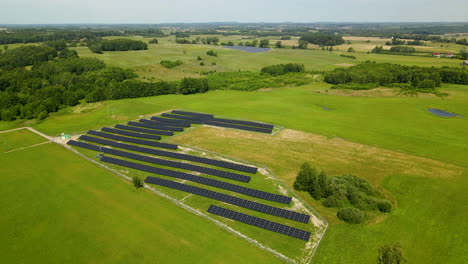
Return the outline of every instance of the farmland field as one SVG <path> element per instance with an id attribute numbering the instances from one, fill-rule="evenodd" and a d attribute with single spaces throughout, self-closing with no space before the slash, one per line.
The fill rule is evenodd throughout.
<path id="1" fill-rule="evenodd" d="M 0 252 L 4 262 L 41 263 L 63 262 L 70 263 L 152 263 L 156 260 L 164 262 L 187 262 L 196 258 L 201 263 L 235 263 L 252 261 L 262 263 L 279 263 L 278 259 L 243 240 L 222 230 L 206 220 L 184 210 L 166 200 L 147 191 L 136 191 L 133 186 L 99 167 L 85 160 L 56 144 L 47 144 L 22 150 L 0 154 L 0 177 L 3 183 L 0 189 L 0 212 L 3 216 L 0 220 L 0 228 L 2 235 L 0 242 Z M 26 142 L 37 135 L 27 131 L 21 135 Z"/>
<path id="2" fill-rule="evenodd" d="M 373 30 L 359 36 L 349 35 L 350 29 L 342 26 L 334 35 L 343 34 L 344 44 L 333 46 L 332 52 L 310 42 L 306 50 L 296 47 L 303 32 L 321 32 L 320 25 L 313 28 L 292 25 L 295 33 L 282 40 L 278 33 L 289 26 L 283 25 L 256 32 L 258 25 L 224 27 L 220 24 L 214 31 L 192 28 L 178 31 L 174 25 L 168 25 L 157 32 L 150 26 L 139 31 L 129 25 L 115 31 L 99 27 L 66 32 L 67 41 L 32 43 L 46 46 L 57 54 L 40 57 L 27 53 L 29 61 L 14 60 L 2 55 L 28 44 L 18 43 L 0 46 L 0 140 L 0 214 L 0 231 L 6 237 L 0 240 L 0 254 L 4 263 L 268 263 L 360 264 L 376 263 L 380 246 L 398 241 L 409 264 L 465 263 L 468 256 L 467 224 L 468 210 L 468 85 L 463 85 L 466 76 L 460 64 L 466 45 L 425 41 L 412 56 L 371 53 L 376 45 L 389 49 L 390 31 L 376 38 Z M 179 145 L 173 152 L 258 167 L 258 172 L 251 175 L 251 182 L 237 182 L 198 170 L 162 165 L 147 158 L 162 158 L 156 153 L 139 153 L 134 149 L 127 152 L 146 156 L 147 160 L 81 148 L 59 137 L 69 133 L 73 140 L 103 145 L 80 137 L 90 131 L 160 115 L 175 109 L 213 114 L 221 118 L 257 121 L 275 125 L 272 135 L 207 125 L 194 124 L 173 136 L 162 136 L 160 141 Z M 368 181 L 393 205 L 392 212 L 366 211 L 366 223 L 349 224 L 337 217 L 338 208 L 327 207 L 307 192 L 293 191 L 299 169 L 305 161 L 330 176 L 352 174 Z M 149 175 L 312 216 L 310 222 L 302 223 L 154 184 L 137 189 L 128 180 L 134 176 L 144 179 Z M 310 232 L 311 238 L 306 242 L 207 213 L 209 205 L 219 206 Z M 100 51 L 105 42 L 101 38 L 111 40 L 124 38 L 148 42 L 148 50 Z M 292 197 L 291 204 L 282 204 L 224 186 L 225 180 L 235 185 Z M 254 53 L 223 47 L 226 42 L 262 41 L 267 39 L 272 50 Z M 153 173 L 105 162 L 102 155 L 170 171 Z M 372 62 L 429 67 L 454 67 L 449 69 L 391 67 L 385 64 L 371 79 L 367 70 L 376 68 Z M 164 159 L 231 172 L 235 170 L 162 155 Z M 352 68 L 355 72 L 336 77 L 337 81 L 330 81 L 328 71 L 360 65 L 365 67 Z M 219 37 L 219 45 L 177 43 L 203 39 Z M 57 34 L 39 27 L 16 37 L 32 41 L 27 34 Z M 161 60 L 182 61 L 181 65 L 169 69 L 160 64 Z M 455 53 L 458 58 L 432 57 L 432 52 Z M 454 113 L 449 118 L 432 114 L 429 109 Z M 23 127 L 29 127 L 52 137 L 50 141 Z M 452 33 L 444 36 L 459 39 L 467 35 Z M 202 182 L 207 179 L 222 181 L 219 185 Z M 95 60 L 85 60 L 80 58 L 98 58 L 113 70 Z M 276 41 L 282 41 L 283 48 L 275 48 Z M 177 171 L 193 174 L 184 177 Z M 329 83 L 347 83 L 335 87 Z M 154 37 L 159 44 L 149 44 Z M 118 68 L 132 69 L 136 74 Z M 113 43 L 134 43 L 122 40 Z"/>

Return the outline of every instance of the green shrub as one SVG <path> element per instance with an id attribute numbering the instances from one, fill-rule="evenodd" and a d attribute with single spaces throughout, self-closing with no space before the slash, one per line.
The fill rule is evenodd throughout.
<path id="1" fill-rule="evenodd" d="M 356 208 L 350 207 L 346 207 L 348 208 L 343 208 L 338 211 L 337 213 L 337 217 L 342 220 L 349 223 L 353 224 L 357 224 L 364 223 L 366 219 L 366 214 L 362 211 Z"/>
<path id="2" fill-rule="evenodd" d="M 210 50 L 206 52 L 207 55 L 217 57 L 218 56 L 216 52 L 214 50 Z"/>
<path id="3" fill-rule="evenodd" d="M 184 63 L 180 60 L 172 61 L 168 60 L 164 60 L 160 62 L 161 65 L 169 69 L 172 68 L 182 65 Z"/>
<path id="4" fill-rule="evenodd" d="M 377 206 L 380 211 L 386 213 L 387 213 L 391 212 L 392 208 L 392 205 L 390 201 L 386 200 L 381 200 L 377 202 Z"/>
<path id="5" fill-rule="evenodd" d="M 132 179 L 132 181 L 134 185 L 136 188 L 140 188 L 144 186 L 143 182 L 139 177 L 135 176 Z"/>
<path id="6" fill-rule="evenodd" d="M 262 73 L 268 73 L 268 74 L 277 76 L 279 75 L 283 75 L 287 73 L 296 72 L 302 72 L 306 71 L 303 64 L 291 63 L 288 64 L 280 64 L 263 67 L 261 70 Z"/>
<path id="7" fill-rule="evenodd" d="M 360 90 L 368 90 L 373 89 L 378 87 L 379 85 L 375 83 L 367 83 L 363 84 L 357 83 L 349 83 L 345 84 L 340 84 L 332 86 L 331 89 L 341 89 Z"/>
<path id="8" fill-rule="evenodd" d="M 329 196 L 323 201 L 323 205 L 327 207 L 338 207 L 336 208 L 342 207 L 345 205 L 347 198 L 345 197 L 341 197 L 337 195 L 331 195 L 333 196 Z"/>

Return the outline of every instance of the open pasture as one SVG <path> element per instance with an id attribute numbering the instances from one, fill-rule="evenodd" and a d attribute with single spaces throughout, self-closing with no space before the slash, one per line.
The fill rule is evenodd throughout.
<path id="1" fill-rule="evenodd" d="M 136 191 L 131 184 L 87 161 L 59 145 L 51 143 L 8 153 L 0 153 L 0 177 L 3 183 L 0 188 L 0 229 L 2 236 L 0 243 L 0 253 L 4 262 L 11 263 L 97 263 L 154 263 L 154 261 L 187 263 L 194 261 L 198 263 L 234 263 L 254 261 L 260 263 L 281 263 L 278 259 L 244 240 L 230 234 L 205 219 L 195 215 L 146 190 Z M 35 137 L 33 133 L 27 131 L 21 137 L 25 142 Z"/>

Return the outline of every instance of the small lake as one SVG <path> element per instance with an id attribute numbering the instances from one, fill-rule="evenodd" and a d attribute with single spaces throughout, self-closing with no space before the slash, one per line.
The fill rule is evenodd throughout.
<path id="1" fill-rule="evenodd" d="M 442 117 L 463 117 L 463 116 L 453 113 L 438 109 L 433 108 L 429 108 L 428 111 L 433 114 Z"/>
<path id="2" fill-rule="evenodd" d="M 271 48 L 261 48 L 257 47 L 243 46 L 222 46 L 225 48 L 237 50 L 239 50 L 251 53 L 258 53 L 265 52 L 271 50 Z"/>

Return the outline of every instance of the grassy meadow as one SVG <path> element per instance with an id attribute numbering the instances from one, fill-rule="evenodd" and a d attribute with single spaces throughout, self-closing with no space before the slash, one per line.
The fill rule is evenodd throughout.
<path id="1" fill-rule="evenodd" d="M 468 255 L 466 223 L 467 211 L 466 196 L 468 181 L 468 86 L 444 84 L 440 91 L 449 94 L 442 98 L 429 93 L 410 96 L 398 95 L 396 89 L 384 88 L 362 91 L 332 90 L 329 84 L 318 82 L 298 87 L 267 88 L 252 92 L 221 90 L 191 95 L 170 95 L 82 104 L 53 113 L 44 121 L 22 120 L 0 123 L 0 131 L 28 125 L 52 137 L 63 133 L 78 134 L 174 109 L 183 109 L 209 113 L 221 116 L 266 122 L 287 128 L 274 136 L 202 126 L 168 140 L 268 166 L 286 185 L 291 186 L 302 162 L 307 161 L 331 175 L 351 173 L 366 179 L 379 188 L 397 207 L 390 215 L 374 213 L 367 225 L 350 225 L 336 219 L 336 209 L 326 208 L 306 193 L 298 194 L 329 221 L 330 225 L 312 263 L 375 263 L 378 247 L 385 243 L 400 241 L 408 263 L 464 263 Z M 7 217 L 0 219 L 0 229 L 9 239 L 0 240 L 0 252 L 9 263 L 21 257 L 26 261 L 88 263 L 95 262 L 122 263 L 187 262 L 194 259 L 204 263 L 274 263 L 280 261 L 272 255 L 147 191 L 137 191 L 128 183 L 55 144 L 47 144 L 5 153 L 42 142 L 42 138 L 26 130 L 0 133 L 0 164 L 0 175 L 4 182 L 0 190 L 0 212 Z M 174 43 L 174 37 L 159 38 L 160 44 L 150 44 L 147 51 L 134 51 L 93 53 L 86 47 L 74 47 L 81 57 L 96 57 L 111 65 L 134 69 L 142 79 L 178 80 L 184 77 L 199 77 L 203 71 L 259 71 L 262 66 L 284 63 L 303 63 L 307 70 L 327 70 L 371 61 L 423 66 L 458 66 L 461 60 L 426 56 L 404 56 L 367 53 L 376 45 L 383 45 L 387 39 L 373 38 L 345 37 L 351 44 L 340 45 L 338 52 L 323 51 L 313 46 L 307 50 L 284 48 L 261 53 L 248 53 L 210 45 L 182 45 Z M 230 226 L 291 257 L 303 244 L 282 240 L 281 236 L 217 218 Z M 210 205 L 205 199 L 170 190 L 162 191 L 200 210 Z M 458 52 L 461 45 L 429 42 L 428 46 L 416 47 L 418 51 Z M 459 114 L 465 117 L 442 118 L 428 112 L 427 108 L 437 108 Z M 185 64 L 171 69 L 161 67 L 160 60 L 182 60 Z M 275 187 L 258 178 L 251 186 L 274 192 Z M 245 36 L 219 36 L 222 41 L 246 41 Z M 149 174 L 110 166 L 122 172 L 145 177 Z M 90 158 L 95 158 L 96 152 L 79 150 Z M 207 50 L 216 50 L 218 57 L 206 56 Z M 353 54 L 357 59 L 344 58 L 339 54 Z M 294 46 L 297 38 L 283 42 Z M 145 42 L 152 38 L 131 37 Z M 197 56 L 201 56 L 206 66 L 201 66 Z M 358 52 L 345 52 L 351 46 Z M 270 45 L 277 41 L 270 38 Z"/>
<path id="2" fill-rule="evenodd" d="M 253 261 L 257 263 L 281 263 L 278 259 L 244 240 L 224 231 L 207 220 L 186 211 L 168 201 L 145 190 L 136 190 L 131 184 L 87 161 L 58 145 L 51 143 L 7 153 L 0 153 L 0 164 L 9 164 L 0 168 L 0 176 L 2 183 L 0 190 L 0 230 L 2 234 L 0 241 L 0 254 L 4 263 L 152 263 L 156 262 L 201 263 L 244 263 Z M 35 134 L 28 131 L 20 136 L 26 141 L 35 138 Z"/>

